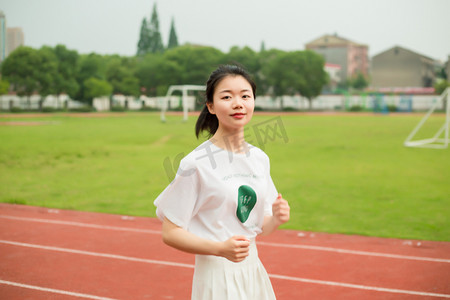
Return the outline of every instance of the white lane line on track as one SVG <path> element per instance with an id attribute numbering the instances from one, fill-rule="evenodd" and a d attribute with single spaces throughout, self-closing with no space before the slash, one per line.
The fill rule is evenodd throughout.
<path id="1" fill-rule="evenodd" d="M 31 248 L 32 248 L 69 253 L 85 255 L 107 258 L 124 260 L 138 262 L 165 265 L 177 267 L 194 268 L 194 265 L 188 264 L 149 259 L 138 258 L 119 255 L 103 253 L 99 253 L 95 252 L 80 250 L 65 248 L 49 246 L 40 245 L 25 243 L 16 242 L 12 241 L 0 240 L 0 243 Z"/>
<path id="2" fill-rule="evenodd" d="M 394 254 L 374 252 L 353 250 L 329 247 L 305 245 L 274 243 L 256 241 L 258 245 L 266 246 L 290 248 L 294 248 L 310 250 L 334 252 L 344 254 L 349 254 L 367 256 L 385 257 L 388 258 L 412 260 L 422 261 L 437 262 L 450 263 L 450 259 L 434 258 L 429 257 L 413 256 Z M 111 226 L 77 222 L 58 220 L 52 220 L 36 218 L 16 217 L 14 216 L 0 215 L 0 218 L 22 221 L 45 223 L 60 225 L 65 225 L 99 229 L 108 230 L 127 231 L 132 232 L 154 234 L 161 234 L 161 231 L 155 230 L 139 229 L 124 227 Z"/>
<path id="3" fill-rule="evenodd" d="M 450 295 L 446 294 L 432 293 L 415 291 L 395 289 L 389 288 L 375 287 L 355 284 L 343 283 L 338 282 L 317 280 L 301 278 L 274 274 L 269 274 L 269 277 L 277 279 L 287 280 L 308 283 L 312 283 L 317 284 L 334 286 L 350 288 L 366 290 L 381 292 L 396 293 L 414 295 L 431 297 L 450 298 Z"/>
<path id="4" fill-rule="evenodd" d="M 112 298 L 103 297 L 92 295 L 80 293 L 61 290 L 31 285 L 20 283 L 3 280 L 0 280 L 0 284 L 8 285 L 17 287 L 30 289 L 42 291 L 46 292 L 59 294 L 71 296 L 82 298 L 100 300 L 116 300 Z"/>
<path id="5" fill-rule="evenodd" d="M 450 259 L 433 258 L 427 257 L 413 256 L 393 254 L 373 252 L 343 249 L 327 247 L 307 245 L 284 244 L 278 243 L 261 242 L 257 242 L 258 245 L 277 247 L 294 248 L 322 251 L 334 252 L 346 254 L 350 254 L 368 256 L 373 256 L 391 258 L 399 259 L 414 260 L 435 262 L 450 263 Z"/>
<path id="6" fill-rule="evenodd" d="M 0 218 L 8 219 L 12 220 L 23 221 L 35 222 L 53 224 L 74 226 L 90 228 L 109 230 L 125 231 L 141 233 L 156 234 L 161 234 L 161 231 L 155 230 L 143 229 L 124 227 L 101 225 L 89 223 L 85 223 L 69 221 L 58 220 L 54 220 L 35 218 L 29 218 L 9 216 L 4 215 L 0 215 Z"/>
<path id="7" fill-rule="evenodd" d="M 72 249 L 24 243 L 12 241 L 0 240 L 0 243 L 17 246 L 47 250 L 54 251 L 77 254 L 86 255 L 105 258 L 125 260 L 129 261 L 163 265 L 174 267 L 180 267 L 193 269 L 195 265 L 182 263 L 157 260 L 145 259 L 112 254 L 91 252 L 87 251 Z M 318 280 L 274 274 L 269 274 L 270 277 L 278 279 L 308 283 L 349 288 L 366 290 L 391 293 L 398 293 L 412 295 L 418 295 L 432 297 L 450 298 L 450 295 L 446 294 L 432 293 L 416 291 L 396 289 L 377 287 L 362 285 L 329 281 Z"/>

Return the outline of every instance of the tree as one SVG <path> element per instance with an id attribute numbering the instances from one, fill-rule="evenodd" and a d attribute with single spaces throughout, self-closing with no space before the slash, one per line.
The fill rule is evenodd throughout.
<path id="1" fill-rule="evenodd" d="M 107 80 L 111 85 L 113 89 L 113 93 L 117 94 L 132 95 L 137 97 L 139 94 L 139 80 L 135 77 L 134 72 L 135 66 L 134 59 L 116 56 L 111 58 L 107 65 L 105 75 Z"/>
<path id="2" fill-rule="evenodd" d="M 289 91 L 287 76 L 289 75 L 285 69 L 287 64 L 289 63 L 286 58 L 288 53 L 276 49 L 272 49 L 261 54 L 260 62 L 263 66 L 262 71 L 264 77 L 262 78 L 267 92 L 270 91 L 274 98 L 277 98 L 287 94 L 292 94 L 294 90 Z M 283 110 L 283 102 L 284 101 L 280 100 L 281 105 L 280 105 Z"/>
<path id="3" fill-rule="evenodd" d="M 230 50 L 225 56 L 228 63 L 235 63 L 239 64 L 245 68 L 249 73 L 254 74 L 259 71 L 260 67 L 259 57 L 258 57 L 257 53 L 250 48 L 246 47 L 240 48 L 234 45 Z"/>
<path id="4" fill-rule="evenodd" d="M 351 86 L 357 90 L 362 90 L 368 86 L 368 82 L 364 75 L 360 73 L 358 73 L 351 81 Z"/>
<path id="5" fill-rule="evenodd" d="M 327 82 L 328 77 L 324 69 L 324 60 L 320 54 L 308 50 L 304 51 L 297 51 L 275 54 L 275 57 L 269 61 L 264 71 L 268 77 L 268 81 L 272 86 L 274 96 L 277 96 L 293 94 L 297 92 L 308 99 L 310 110 L 312 107 L 312 100 L 321 93 L 322 88 Z"/>
<path id="6" fill-rule="evenodd" d="M 185 46 L 180 46 L 167 51 L 163 54 L 164 59 L 175 62 L 181 69 L 181 84 L 205 84 L 209 74 L 220 64 L 225 62 L 224 54 L 219 50 L 211 47 L 184 45 Z"/>
<path id="7" fill-rule="evenodd" d="M 266 51 L 265 43 L 266 42 L 262 41 L 260 47 L 260 52 L 262 52 Z"/>
<path id="8" fill-rule="evenodd" d="M 10 82 L 13 91 L 14 91 L 20 96 L 28 96 L 28 100 L 31 95 L 35 92 L 39 93 L 43 97 L 55 92 L 55 87 L 54 83 L 57 72 L 57 60 L 50 47 L 44 47 L 38 50 L 28 47 L 19 47 L 9 55 L 2 65 L 2 73 L 6 80 Z"/>
<path id="9" fill-rule="evenodd" d="M 0 80 L 0 95 L 3 95 L 8 94 L 10 85 L 8 81 L 4 80 Z"/>
<path id="10" fill-rule="evenodd" d="M 39 83 L 37 76 L 37 69 L 39 66 L 40 60 L 39 55 L 37 50 L 30 47 L 21 46 L 11 53 L 4 61 L 2 65 L 2 74 L 5 79 L 9 81 L 12 89 L 14 91 L 20 96 L 30 96 L 38 89 Z"/>
<path id="11" fill-rule="evenodd" d="M 120 88 L 122 92 L 122 94 L 127 95 L 131 95 L 137 97 L 140 95 L 140 87 L 138 78 L 132 75 L 131 75 L 124 78 L 123 79 L 121 83 L 121 87 Z"/>
<path id="12" fill-rule="evenodd" d="M 292 64 L 288 65 L 285 65 L 288 70 L 293 73 L 289 80 L 289 85 L 290 85 L 303 96 L 307 98 L 309 103 L 309 109 L 312 110 L 312 100 L 320 94 L 324 85 L 328 82 L 328 77 L 324 69 L 325 60 L 322 56 L 310 50 L 302 51 L 291 52 L 292 60 Z"/>
<path id="13" fill-rule="evenodd" d="M 440 95 L 441 94 L 445 91 L 445 89 L 449 87 L 450 89 L 450 81 L 449 81 L 442 79 L 436 82 L 434 86 L 435 90 L 435 93 Z"/>
<path id="14" fill-rule="evenodd" d="M 85 94 L 85 88 L 84 84 L 86 80 L 90 78 L 105 79 L 106 63 L 105 58 L 95 53 L 90 54 L 81 56 L 78 62 L 77 72 L 76 77 L 80 88 L 76 96 L 78 100 L 89 103 L 91 99 Z"/>
<path id="15" fill-rule="evenodd" d="M 286 52 L 276 49 L 270 49 L 259 53 L 258 58 L 261 69 L 258 73 L 255 79 L 258 89 L 259 93 L 264 94 L 268 94 L 271 92 L 275 97 L 282 96 L 274 89 L 279 85 L 279 81 L 277 76 L 272 76 L 273 73 L 278 73 L 278 66 L 273 61 Z"/>
<path id="16" fill-rule="evenodd" d="M 156 3 L 154 3 L 153 10 L 149 21 L 144 17 L 141 24 L 140 35 L 138 43 L 137 56 L 143 56 L 148 53 L 160 53 L 164 52 L 164 48 L 159 28 L 159 20 L 157 12 Z"/>
<path id="17" fill-rule="evenodd" d="M 57 74 L 55 77 L 55 92 L 58 96 L 64 93 L 68 94 L 71 98 L 75 97 L 80 87 L 76 79 L 76 74 L 79 57 L 78 52 L 74 50 L 69 50 L 63 45 L 57 45 L 53 50 L 54 53 L 57 59 Z"/>
<path id="18" fill-rule="evenodd" d="M 178 46 L 178 40 L 177 35 L 175 30 L 174 19 L 172 18 L 170 31 L 169 36 L 168 46 L 167 49 L 169 49 L 174 48 Z"/>
<path id="19" fill-rule="evenodd" d="M 148 96 L 158 96 L 165 95 L 169 86 L 182 83 L 181 77 L 182 75 L 182 70 L 177 62 L 166 59 L 164 54 L 147 54 L 139 65 L 136 72 L 136 76 L 139 80 L 139 83 L 144 93 Z"/>
<path id="20" fill-rule="evenodd" d="M 151 16 L 150 23 L 148 24 L 149 36 L 150 37 L 149 42 L 149 52 L 154 53 L 160 53 L 164 52 L 164 48 L 159 28 L 159 21 L 156 6 L 156 2 L 153 7 L 152 15 Z"/>
<path id="21" fill-rule="evenodd" d="M 140 32 L 140 37 L 138 42 L 138 46 L 137 55 L 140 56 L 144 55 L 149 52 L 150 52 L 150 39 L 151 39 L 149 30 L 146 18 L 144 17 L 142 21 Z"/>
<path id="22" fill-rule="evenodd" d="M 106 81 L 92 77 L 84 81 L 85 92 L 85 96 L 89 99 L 89 103 L 92 105 L 93 98 L 103 96 L 107 96 L 111 95 L 112 91 L 112 86 Z"/>
<path id="23" fill-rule="evenodd" d="M 46 96 L 56 93 L 56 79 L 58 76 L 58 60 L 56 56 L 53 51 L 53 49 L 47 46 L 43 46 L 42 48 L 38 50 L 38 54 L 40 59 L 37 67 L 36 74 L 38 82 L 38 86 L 37 91 L 41 97 L 39 104 L 39 108 L 41 111 L 43 102 Z"/>

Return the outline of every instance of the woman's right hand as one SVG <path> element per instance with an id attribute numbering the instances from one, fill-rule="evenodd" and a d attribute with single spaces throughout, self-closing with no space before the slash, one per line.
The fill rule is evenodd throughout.
<path id="1" fill-rule="evenodd" d="M 249 239 L 244 236 L 234 236 L 223 242 L 219 242 L 201 238 L 178 226 L 165 217 L 163 221 L 162 230 L 162 238 L 165 244 L 172 247 L 185 252 L 190 253 L 204 255 L 212 255 L 224 257 L 233 262 L 239 262 L 245 259 L 249 254 L 249 249 L 250 243 Z"/>
<path id="2" fill-rule="evenodd" d="M 220 252 L 219 250 L 219 255 L 233 262 L 240 262 L 244 260 L 249 254 L 250 241 L 247 237 L 243 236 L 234 236 L 229 239 L 221 243 Z"/>

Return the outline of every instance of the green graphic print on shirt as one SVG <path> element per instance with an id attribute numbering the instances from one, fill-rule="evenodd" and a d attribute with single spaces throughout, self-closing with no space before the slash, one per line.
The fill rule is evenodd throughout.
<path id="1" fill-rule="evenodd" d="M 255 192 L 251 187 L 246 185 L 243 185 L 239 187 L 238 192 L 238 202 L 236 214 L 239 220 L 243 223 L 247 220 L 250 214 L 257 201 L 256 193 Z"/>

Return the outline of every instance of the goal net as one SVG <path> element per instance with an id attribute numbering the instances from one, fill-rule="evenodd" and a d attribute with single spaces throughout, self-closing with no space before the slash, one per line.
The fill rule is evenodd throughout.
<path id="1" fill-rule="evenodd" d="M 427 113 L 413 130 L 407 138 L 403 144 L 407 147 L 422 147 L 429 148 L 444 149 L 448 147 L 449 141 L 450 114 L 450 88 L 447 88 L 441 95 L 439 99 L 432 106 Z M 424 139 L 413 140 L 413 139 L 429 118 L 433 113 L 441 104 L 445 109 L 445 114 L 444 123 L 437 131 L 433 137 Z"/>
<path id="2" fill-rule="evenodd" d="M 205 91 L 207 87 L 200 85 L 174 85 L 170 86 L 164 99 L 162 104 L 161 111 L 161 120 L 162 122 L 166 122 L 165 113 L 167 110 L 171 95 L 176 91 L 181 91 L 182 93 L 182 99 L 181 103 L 183 108 L 183 121 L 187 121 L 188 117 L 188 91 Z"/>

